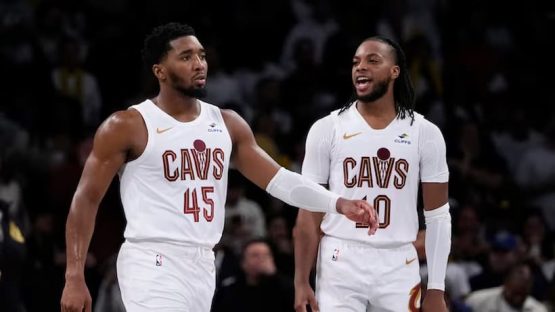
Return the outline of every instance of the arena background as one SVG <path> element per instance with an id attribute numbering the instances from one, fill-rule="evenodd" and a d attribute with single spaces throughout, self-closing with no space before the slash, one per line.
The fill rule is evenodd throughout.
<path id="1" fill-rule="evenodd" d="M 168 1 L 126 0 L 2 0 L 0 6 L 0 196 L 5 223 L 8 218 L 17 224 L 24 241 L 6 226 L 1 245 L 0 311 L 58 311 L 65 269 L 64 225 L 70 203 L 97 125 L 110 114 L 156 94 L 156 83 L 141 62 L 140 51 L 145 34 L 154 26 L 174 20 L 192 25 L 209 54 L 208 102 L 237 110 L 252 126 L 259 144 L 283 165 L 298 172 L 302 161 L 305 136 L 312 122 L 346 103 L 351 93 L 350 71 L 353 52 L 362 39 L 378 33 L 398 40 L 405 50 L 417 96 L 417 110 L 442 128 L 446 140 L 451 177 L 450 196 L 453 217 L 453 242 L 450 264 L 461 276 L 447 285 L 453 311 L 464 309 L 464 297 L 471 291 L 500 285 L 509 267 L 519 259 L 530 259 L 537 268 L 532 296 L 554 308 L 555 153 L 555 124 L 553 82 L 555 46 L 555 4 L 551 1 L 489 1 L 393 0 L 389 1 L 289 0 Z M 247 216 L 231 212 L 222 243 L 218 248 L 218 288 L 225 279 L 240 273 L 236 261 L 241 244 L 252 237 L 265 236 L 273 248 L 276 265 L 290 291 L 293 270 L 291 231 L 297 211 L 276 201 L 232 173 L 230 189 L 236 198 L 229 200 L 263 212 Z M 87 278 L 97 311 L 119 311 L 117 300 L 108 299 L 114 284 L 114 258 L 122 239 L 124 223 L 116 178 L 101 205 L 87 263 Z M 241 311 L 230 303 L 228 309 Z"/>

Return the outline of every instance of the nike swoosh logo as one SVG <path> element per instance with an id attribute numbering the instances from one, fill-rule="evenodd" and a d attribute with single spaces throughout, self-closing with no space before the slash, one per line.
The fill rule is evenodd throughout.
<path id="1" fill-rule="evenodd" d="M 162 128 L 157 128 L 156 131 L 159 135 L 160 134 L 165 132 L 173 128 L 174 127 L 168 127 L 170 128 L 160 129 Z"/>
<path id="2" fill-rule="evenodd" d="M 349 134 L 349 135 L 346 133 L 344 133 L 343 138 L 344 139 L 346 140 L 358 135 L 362 133 L 363 132 L 356 132 L 358 133 Z"/>
<path id="3" fill-rule="evenodd" d="M 405 264 L 408 265 L 415 261 L 417 258 L 414 258 L 410 260 L 406 259 Z"/>

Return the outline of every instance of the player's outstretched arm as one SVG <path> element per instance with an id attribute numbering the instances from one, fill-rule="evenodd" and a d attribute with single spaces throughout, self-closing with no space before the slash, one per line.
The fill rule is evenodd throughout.
<path id="1" fill-rule="evenodd" d="M 249 126 L 238 114 L 229 110 L 222 110 L 223 117 L 233 140 L 234 150 L 233 160 L 236 167 L 243 175 L 259 187 L 264 189 L 274 196 L 290 205 L 313 211 L 323 212 L 340 213 L 356 222 L 365 222 L 377 227 L 377 220 L 374 210 L 366 201 L 358 200 L 346 200 L 298 174 L 281 167 L 259 147 Z"/>
<path id="2" fill-rule="evenodd" d="M 66 223 L 66 256 L 67 260 L 65 277 L 66 281 L 61 300 L 61 312 L 91 311 L 91 297 L 85 282 L 84 273 L 85 262 L 90 241 L 94 230 L 95 220 L 99 205 L 113 178 L 126 159 L 127 152 L 129 148 L 133 130 L 132 125 L 138 111 L 122 111 L 112 115 L 100 126 L 95 135 L 93 148 L 86 162 L 78 185 L 73 198 Z"/>
<path id="3" fill-rule="evenodd" d="M 436 311 L 441 312 L 448 311 L 444 297 L 444 284 L 449 253 L 451 242 L 451 218 L 449 210 L 448 197 L 448 183 L 422 183 L 422 190 L 424 205 L 424 212 L 426 227 L 425 247 L 428 272 L 428 284 L 426 294 L 422 306 L 422 312 Z"/>
<path id="4" fill-rule="evenodd" d="M 294 307 L 296 312 L 307 312 L 306 306 L 309 304 L 313 312 L 320 311 L 316 300 L 314 291 L 310 284 L 310 274 L 316 259 L 319 242 L 321 237 L 320 225 L 325 213 L 320 213 L 303 210 L 299 210 L 293 231 L 294 249 L 295 271 L 294 281 L 295 295 Z"/>

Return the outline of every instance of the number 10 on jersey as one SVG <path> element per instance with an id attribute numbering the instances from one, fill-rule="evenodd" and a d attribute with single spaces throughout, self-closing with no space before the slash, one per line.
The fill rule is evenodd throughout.
<path id="1" fill-rule="evenodd" d="M 384 195 L 378 195 L 374 200 L 372 204 L 377 213 L 378 217 L 379 224 L 379 228 L 386 228 L 390 224 L 390 220 L 391 200 L 388 196 Z M 361 223 L 357 222 L 356 224 L 356 228 L 368 228 L 369 224 L 365 223 Z M 367 195 L 362 199 L 367 201 Z"/>
<path id="2" fill-rule="evenodd" d="M 200 222 L 200 217 L 201 207 L 199 207 L 199 193 L 202 198 L 203 205 L 202 210 L 202 214 L 204 218 L 207 222 L 212 222 L 214 215 L 214 201 L 211 197 L 214 191 L 214 186 L 208 186 L 206 187 L 201 187 L 200 192 L 197 192 L 197 188 L 187 189 L 184 194 L 184 213 L 193 215 L 194 222 Z"/>

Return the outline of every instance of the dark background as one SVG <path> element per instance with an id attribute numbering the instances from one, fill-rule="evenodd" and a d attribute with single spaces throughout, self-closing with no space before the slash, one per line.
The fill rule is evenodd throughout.
<path id="1" fill-rule="evenodd" d="M 19 252 L 5 252 L 2 272 L 12 272 L 10 284 L 1 286 L 3 299 L 0 311 L 10 311 L 7 301 L 16 301 L 27 311 L 57 311 L 63 283 L 65 217 L 96 127 L 110 114 L 156 94 L 156 84 L 141 62 L 140 51 L 145 34 L 154 26 L 174 20 L 192 25 L 209 54 L 208 102 L 237 110 L 251 125 L 261 146 L 284 166 L 299 172 L 307 130 L 315 120 L 346 103 L 351 93 L 350 71 L 352 54 L 362 39 L 379 33 L 397 40 L 406 52 L 411 76 L 418 92 L 416 110 L 441 127 L 446 141 L 451 175 L 450 192 L 453 221 L 453 262 L 474 263 L 487 272 L 488 256 L 502 232 L 516 239 L 519 258 L 532 258 L 542 270 L 545 282 L 534 295 L 545 302 L 550 300 L 549 285 L 553 285 L 553 240 L 555 212 L 555 127 L 553 82 L 555 46 L 555 6 L 553 1 L 472 1 L 408 0 L 379 1 L 297 0 L 161 1 L 101 0 L 2 0 L 0 10 L 0 199 L 8 203 L 7 214 L 18 223 L 26 240 Z M 115 180 L 100 208 L 87 271 L 93 299 L 121 242 L 125 223 Z M 278 205 L 245 181 L 246 196 L 259 204 L 268 222 L 278 216 L 285 218 L 288 229 L 293 226 L 296 210 Z M 538 212 L 545 222 L 539 257 L 525 227 L 530 214 Z M 471 279 L 479 274 L 466 269 L 473 289 L 486 288 Z M 283 259 L 280 270 L 291 277 L 291 263 Z M 71 75 L 79 82 L 72 86 L 65 84 Z"/>

